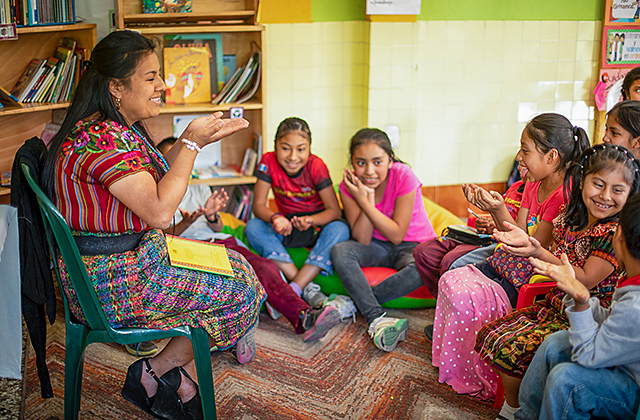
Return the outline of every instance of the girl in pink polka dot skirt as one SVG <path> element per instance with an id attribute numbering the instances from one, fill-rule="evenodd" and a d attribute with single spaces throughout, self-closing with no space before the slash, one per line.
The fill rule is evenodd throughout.
<path id="1" fill-rule="evenodd" d="M 499 377 L 481 358 L 474 350 L 476 335 L 483 325 L 510 313 L 517 300 L 518 291 L 514 285 L 500 276 L 490 264 L 484 263 L 470 265 L 446 272 L 438 281 L 438 295 L 433 330 L 432 365 L 439 368 L 439 382 L 451 385 L 457 393 L 468 393 L 485 400 L 494 398 Z M 522 132 L 520 149 L 515 157 L 528 181 L 523 194 L 522 204 L 515 221 L 509 215 L 499 193 L 490 193 L 476 186 L 468 186 L 465 192 L 469 201 L 491 214 L 497 227 L 504 231 L 509 226 L 516 226 L 533 237 L 547 249 L 552 243 L 552 222 L 565 202 L 563 194 L 563 182 L 567 166 L 578 157 L 590 145 L 585 130 L 573 126 L 569 120 L 558 114 L 541 114 L 530 121 Z"/>

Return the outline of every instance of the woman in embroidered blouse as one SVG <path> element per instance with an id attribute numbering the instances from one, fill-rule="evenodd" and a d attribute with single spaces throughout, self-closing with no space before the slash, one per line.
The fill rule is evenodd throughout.
<path id="1" fill-rule="evenodd" d="M 229 255 L 234 271 L 233 278 L 171 267 L 168 262 L 165 238 L 160 229 L 168 227 L 187 187 L 194 160 L 200 148 L 248 126 L 244 119 L 224 120 L 221 112 L 194 120 L 163 159 L 149 140 L 143 121 L 158 115 L 165 84 L 162 80 L 154 43 L 140 34 L 128 31 L 118 31 L 110 34 L 96 45 L 91 60 L 80 81 L 62 126 L 49 147 L 43 175 L 44 187 L 70 225 L 109 323 L 115 327 L 145 327 L 163 329 L 184 325 L 206 328 L 213 347 L 235 350 L 239 363 L 249 362 L 255 353 L 254 335 L 259 309 L 266 295 L 244 257 L 230 250 Z M 202 416 L 197 388 L 191 343 L 186 337 L 176 337 L 154 358 L 139 360 L 130 366 L 122 393 L 123 397 L 152 415 L 164 418 L 198 418 Z M 63 269 L 62 280 L 72 313 L 81 320 L 83 316 L 67 277 Z M 168 384 L 176 398 L 173 405 L 157 404 L 156 393 L 164 395 Z"/>

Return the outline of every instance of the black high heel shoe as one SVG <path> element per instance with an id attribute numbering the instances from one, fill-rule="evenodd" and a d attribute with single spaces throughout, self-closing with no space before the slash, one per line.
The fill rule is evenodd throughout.
<path id="1" fill-rule="evenodd" d="M 151 409 L 155 414 L 164 417 L 174 420 L 184 420 L 183 406 L 181 401 L 177 392 L 181 383 L 181 376 L 178 366 L 168 371 L 160 378 L 157 392 L 153 403 Z"/>
<path id="2" fill-rule="evenodd" d="M 203 420 L 204 416 L 202 406 L 201 398 L 198 385 L 182 367 L 179 367 L 179 371 L 188 379 L 193 383 L 196 389 L 196 395 L 188 401 L 183 403 L 183 411 L 186 419 L 193 420 Z"/>
<path id="3" fill-rule="evenodd" d="M 158 415 L 164 416 L 171 419 L 178 420 L 199 420 L 204 418 L 198 385 L 182 367 L 176 367 L 163 375 L 160 380 L 154 404 L 152 405 L 151 410 Z M 188 401 L 183 403 L 180 399 L 177 392 L 180 387 L 182 380 L 181 374 L 191 381 L 196 388 L 196 395 Z"/>
<path id="4" fill-rule="evenodd" d="M 155 414 L 151 409 L 156 396 L 148 397 L 146 390 L 142 384 L 141 381 L 143 365 L 146 365 L 145 368 L 148 373 L 160 384 L 160 380 L 152 369 L 147 358 L 144 359 L 140 359 L 129 366 L 125 382 L 121 392 L 122 397 L 129 402 L 133 404 L 147 413 L 157 418 L 166 420 L 165 417 L 161 417 Z"/>

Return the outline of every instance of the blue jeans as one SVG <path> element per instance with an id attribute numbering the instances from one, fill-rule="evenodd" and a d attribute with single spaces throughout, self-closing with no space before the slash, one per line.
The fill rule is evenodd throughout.
<path id="1" fill-rule="evenodd" d="M 519 394 L 520 409 L 515 417 L 522 420 L 537 419 L 561 419 L 572 420 L 596 418 L 621 419 L 634 419 L 640 402 L 638 394 L 639 389 L 632 377 L 616 368 L 605 368 L 595 369 L 584 367 L 571 361 L 572 346 L 569 341 L 569 331 L 559 331 L 549 336 L 538 349 L 522 381 Z"/>
<path id="2" fill-rule="evenodd" d="M 372 239 L 369 245 L 365 245 L 353 240 L 336 244 L 331 251 L 331 257 L 338 275 L 345 288 L 368 323 L 385 313 L 380 304 L 403 296 L 421 287 L 423 283 L 415 266 L 413 252 L 418 244 L 417 242 L 403 242 L 397 245 L 387 241 Z M 399 271 L 372 288 L 363 273 L 361 267 L 371 267 L 378 266 L 394 268 Z"/>
<path id="3" fill-rule="evenodd" d="M 272 225 L 257 218 L 252 218 L 245 227 L 245 235 L 250 246 L 261 256 L 270 259 L 290 263 L 294 263 L 283 244 L 284 236 L 277 233 L 273 230 Z M 336 220 L 322 227 L 322 228 L 315 246 L 311 249 L 308 257 L 305 263 L 319 267 L 323 276 L 333 275 L 333 266 L 330 257 L 330 251 L 335 244 L 348 240 L 350 235 L 349 227 L 346 223 Z"/>

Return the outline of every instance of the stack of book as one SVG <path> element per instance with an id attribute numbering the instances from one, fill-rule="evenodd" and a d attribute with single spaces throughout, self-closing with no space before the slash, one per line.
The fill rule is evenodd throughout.
<path id="1" fill-rule="evenodd" d="M 0 23 L 23 25 L 33 25 L 59 23 L 73 23 L 75 14 L 73 0 L 2 0 L 0 3 Z"/>
<path id="2" fill-rule="evenodd" d="M 261 52 L 254 42 L 252 55 L 245 65 L 237 69 L 230 79 L 212 101 L 214 105 L 226 103 L 243 103 L 253 97 L 257 90 L 261 79 Z"/>
<path id="3" fill-rule="evenodd" d="M 53 55 L 47 59 L 33 59 L 14 87 L 11 92 L 18 102 L 24 103 L 41 102 L 58 102 L 70 100 L 73 90 L 75 81 L 79 76 L 82 69 L 82 62 L 86 59 L 87 50 L 76 46 L 76 41 L 65 37 L 61 41 Z"/>

